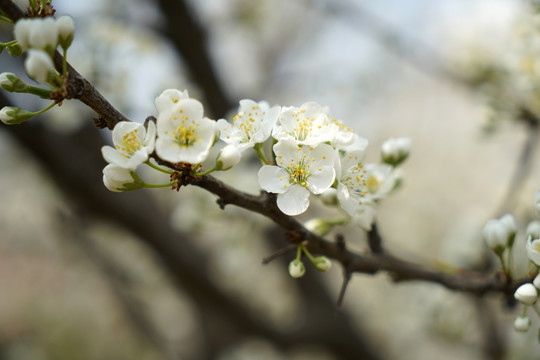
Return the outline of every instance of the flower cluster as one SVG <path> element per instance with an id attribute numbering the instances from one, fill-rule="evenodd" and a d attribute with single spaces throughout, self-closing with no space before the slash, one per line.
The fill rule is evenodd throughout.
<path id="1" fill-rule="evenodd" d="M 66 58 L 67 50 L 73 41 L 74 31 L 74 23 L 72 18 L 68 16 L 63 16 L 56 19 L 52 17 L 26 18 L 21 19 L 14 25 L 14 34 L 15 40 L 9 43 L 2 43 L 2 49 L 7 46 L 13 56 L 18 56 L 23 52 L 27 52 L 27 57 L 24 63 L 25 70 L 30 77 L 40 84 L 47 85 L 48 89 L 29 85 L 12 73 L 0 73 L 0 87 L 9 92 L 30 93 L 46 99 L 62 100 L 65 96 L 64 84 L 68 79 Z M 0 112 L 0 120 L 6 124 L 12 125 L 21 123 L 52 108 L 57 101 L 39 112 L 31 112 L 12 106 L 4 107 Z M 63 51 L 63 70 L 61 75 L 57 72 L 53 63 L 54 53 L 59 44 Z"/>

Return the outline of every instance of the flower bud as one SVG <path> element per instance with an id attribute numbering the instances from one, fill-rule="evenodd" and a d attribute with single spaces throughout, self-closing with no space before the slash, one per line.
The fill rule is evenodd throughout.
<path id="1" fill-rule="evenodd" d="M 14 74 L 9 72 L 5 72 L 0 74 L 0 87 L 7 91 L 12 92 L 25 92 L 28 86 L 27 84 Z"/>
<path id="2" fill-rule="evenodd" d="M 24 64 L 26 71 L 28 75 L 39 83 L 45 84 L 49 78 L 51 72 L 54 72 L 54 66 L 50 57 L 44 51 L 31 49 L 28 52 L 28 56 Z"/>
<path id="3" fill-rule="evenodd" d="M 295 259 L 289 263 L 288 269 L 290 276 L 294 278 L 298 278 L 302 277 L 305 273 L 305 267 L 302 261 L 298 259 Z"/>
<path id="4" fill-rule="evenodd" d="M 532 239 L 539 239 L 540 237 L 540 221 L 535 221 L 532 221 L 528 224 L 526 232 L 527 232 L 527 235 L 532 237 Z"/>
<path id="5" fill-rule="evenodd" d="M 516 331 L 522 332 L 526 332 L 529 330 L 531 323 L 530 319 L 526 316 L 520 316 L 516 318 L 514 322 L 514 327 Z"/>
<path id="6" fill-rule="evenodd" d="M 401 137 L 403 138 L 391 138 L 386 141 L 382 144 L 381 150 L 382 160 L 383 162 L 395 167 L 401 163 L 408 157 L 410 150 L 410 143 L 411 143 L 409 138 Z"/>
<path id="7" fill-rule="evenodd" d="M 537 300 L 538 296 L 538 292 L 535 286 L 531 283 L 527 283 L 522 285 L 515 291 L 514 295 L 515 299 L 525 305 L 530 305 L 534 304 Z"/>
<path id="8" fill-rule="evenodd" d="M 325 219 L 317 218 L 315 218 L 308 221 L 304 224 L 304 227 L 311 232 L 321 237 L 326 235 L 332 229 L 333 225 L 331 222 L 325 221 Z"/>
<path id="9" fill-rule="evenodd" d="M 48 17 L 43 19 L 36 18 L 32 19 L 32 22 L 30 28 L 29 38 L 30 48 L 33 48 L 47 51 L 48 53 L 52 53 L 57 46 L 58 40 L 58 31 L 57 27 L 56 22 L 52 17 Z"/>
<path id="10" fill-rule="evenodd" d="M 106 187 L 111 191 L 116 192 L 129 191 L 139 189 L 144 187 L 144 183 L 135 171 L 111 164 L 108 164 L 103 170 L 103 182 Z"/>
<path id="11" fill-rule="evenodd" d="M 321 199 L 324 204 L 327 205 L 336 205 L 338 204 L 337 191 L 336 189 L 331 187 L 323 192 L 321 195 Z"/>
<path id="12" fill-rule="evenodd" d="M 216 170 L 227 170 L 233 167 L 239 162 L 241 158 L 241 154 L 239 150 L 236 146 L 232 145 L 226 145 L 221 151 L 218 156 L 216 160 Z"/>
<path id="13" fill-rule="evenodd" d="M 499 221 L 505 226 L 507 235 L 507 241 L 506 245 L 510 248 L 513 244 L 517 230 L 517 228 L 514 217 L 510 214 L 506 214 L 500 218 Z"/>
<path id="14" fill-rule="evenodd" d="M 490 219 L 486 224 L 483 229 L 482 233 L 485 240 L 487 244 L 494 252 L 501 255 L 505 248 L 507 243 L 508 237 L 507 229 L 503 223 L 496 219 Z"/>
<path id="15" fill-rule="evenodd" d="M 24 122 L 31 118 L 35 114 L 17 107 L 5 106 L 0 111 L 0 119 L 4 124 L 11 125 L 19 124 Z"/>
<path id="16" fill-rule="evenodd" d="M 75 28 L 73 19 L 69 16 L 65 15 L 60 17 L 56 20 L 56 24 L 58 33 L 58 42 L 63 49 L 67 49 L 71 45 L 73 38 Z"/>
<path id="17" fill-rule="evenodd" d="M 21 55 L 22 55 L 22 48 L 17 44 L 14 44 L 7 46 L 6 49 L 11 56 L 13 57 L 17 57 Z"/>
<path id="18" fill-rule="evenodd" d="M 331 267 L 331 262 L 327 257 L 323 256 L 318 256 L 320 257 L 316 257 L 313 259 L 313 263 L 318 271 L 328 271 Z"/>
<path id="19" fill-rule="evenodd" d="M 25 51 L 29 48 L 30 43 L 29 39 L 30 31 L 32 20 L 23 18 L 17 21 L 14 27 L 14 36 L 22 50 Z"/>

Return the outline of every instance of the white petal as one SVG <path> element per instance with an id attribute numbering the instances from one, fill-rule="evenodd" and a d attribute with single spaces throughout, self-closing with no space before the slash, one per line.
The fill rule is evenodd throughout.
<path id="1" fill-rule="evenodd" d="M 146 136 L 145 134 L 144 140 L 144 144 L 147 154 L 151 154 L 154 150 L 155 146 L 156 132 L 156 125 L 153 121 L 149 121 L 147 125 Z"/>
<path id="2" fill-rule="evenodd" d="M 113 138 L 113 143 L 116 145 L 121 145 L 124 140 L 124 136 L 129 133 L 138 130 L 136 136 L 140 139 L 142 144 L 142 138 L 140 138 L 141 132 L 145 132 L 144 126 L 138 123 L 129 121 L 121 121 L 115 125 L 112 136 Z"/>
<path id="3" fill-rule="evenodd" d="M 277 166 L 265 165 L 258 171 L 259 184 L 263 190 L 273 193 L 283 193 L 288 190 L 289 184 L 289 176 L 287 172 L 283 169 Z"/>
<path id="4" fill-rule="evenodd" d="M 189 98 L 187 90 L 182 91 L 175 89 L 167 89 L 160 94 L 155 100 L 155 105 L 158 113 L 164 112 L 163 111 L 168 108 L 174 106 L 178 101 Z"/>
<path id="5" fill-rule="evenodd" d="M 335 178 L 335 171 L 333 167 L 322 167 L 321 170 L 317 169 L 312 172 L 312 174 L 307 181 L 310 191 L 315 194 L 319 194 L 323 192 L 329 188 L 334 182 Z"/>
<path id="6" fill-rule="evenodd" d="M 304 212 L 308 209 L 310 201 L 309 200 L 309 191 L 305 188 L 299 185 L 291 185 L 285 193 L 278 194 L 277 199 L 277 204 L 280 210 L 287 215 L 292 216 L 298 215 Z"/>

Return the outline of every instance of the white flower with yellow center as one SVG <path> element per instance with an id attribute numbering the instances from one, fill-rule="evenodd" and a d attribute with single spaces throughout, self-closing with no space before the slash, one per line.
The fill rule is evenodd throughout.
<path id="1" fill-rule="evenodd" d="M 156 126 L 152 121 L 148 122 L 148 130 L 141 124 L 134 122 L 128 122 L 124 121 L 119 123 L 114 127 L 112 136 L 114 147 L 108 146 L 102 147 L 102 154 L 105 160 L 110 163 L 126 169 L 135 169 L 147 160 L 149 155 L 154 151 L 154 147 L 156 134 Z"/>
<path id="2" fill-rule="evenodd" d="M 239 150 L 243 151 L 248 148 L 252 147 L 256 144 L 266 141 L 270 135 L 280 113 L 280 106 L 270 108 L 267 102 L 260 102 L 258 103 L 248 99 L 240 100 L 240 105 L 238 113 L 233 118 L 232 123 L 222 119 L 218 120 L 217 125 L 220 132 L 220 139 L 231 145 L 236 145 Z"/>
<path id="3" fill-rule="evenodd" d="M 155 104 L 158 114 L 173 106 L 181 100 L 188 99 L 189 97 L 187 90 L 182 91 L 175 89 L 167 89 L 162 92 L 155 100 Z"/>
<path id="4" fill-rule="evenodd" d="M 203 118 L 203 107 L 201 103 L 194 99 L 187 98 L 179 100 L 173 105 L 164 109 L 159 113 L 157 121 L 157 129 L 158 137 L 156 143 L 156 152 L 161 159 L 175 163 L 180 162 L 195 164 L 199 163 L 205 160 L 214 141 L 216 122 L 207 118 Z"/>
<path id="5" fill-rule="evenodd" d="M 327 107 L 322 107 L 318 104 L 314 102 L 309 102 L 297 107 L 283 107 L 279 120 L 271 135 L 278 140 L 293 139 L 300 145 L 316 146 L 325 142 L 331 141 L 339 131 L 339 126 L 330 120 Z"/>
<path id="6" fill-rule="evenodd" d="M 277 166 L 271 165 L 265 165 L 259 171 L 258 175 L 261 188 L 272 193 L 277 193 L 277 205 L 282 212 L 292 216 L 302 214 L 309 206 L 309 193 L 320 194 L 329 188 L 335 180 L 335 171 L 333 165 L 335 161 L 335 151 L 330 145 L 322 144 L 316 147 L 304 146 L 299 146 L 295 140 L 289 139 L 280 141 L 273 147 L 276 158 Z"/>
<path id="7" fill-rule="evenodd" d="M 332 117 L 331 122 L 338 126 L 338 130 L 334 137 L 331 141 L 331 143 L 335 148 L 344 150 L 348 147 L 354 145 L 359 139 L 359 137 L 354 130 L 345 125 L 345 123 Z M 366 139 L 361 138 L 363 142 L 368 143 Z"/>

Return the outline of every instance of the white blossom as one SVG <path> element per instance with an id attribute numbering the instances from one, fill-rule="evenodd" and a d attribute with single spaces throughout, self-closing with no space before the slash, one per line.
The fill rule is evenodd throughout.
<path id="1" fill-rule="evenodd" d="M 234 116 L 231 123 L 224 119 L 218 120 L 217 127 L 220 132 L 220 139 L 229 144 L 237 146 L 241 152 L 248 148 L 252 147 L 256 144 L 266 141 L 270 135 L 280 113 L 280 106 L 275 106 L 271 108 L 266 102 L 257 102 L 248 99 L 240 100 L 239 112 Z"/>
<path id="2" fill-rule="evenodd" d="M 277 166 L 265 165 L 259 171 L 258 175 L 261 188 L 272 193 L 277 193 L 277 204 L 281 211 L 288 215 L 298 215 L 306 211 L 309 206 L 309 193 L 319 194 L 328 189 L 335 180 L 335 171 L 333 167 L 335 154 L 333 148 L 327 144 L 321 144 L 315 147 L 297 145 L 296 141 L 290 139 L 280 141 L 273 147 L 276 158 Z"/>
<path id="3" fill-rule="evenodd" d="M 345 125 L 345 123 L 339 120 L 332 118 L 331 122 L 338 126 L 338 130 L 331 141 L 331 143 L 335 148 L 344 150 L 348 147 L 356 143 L 358 143 L 359 137 L 354 130 Z M 363 143 L 367 146 L 367 139 L 362 139 L 359 141 Z"/>
<path id="4" fill-rule="evenodd" d="M 528 225 L 526 231 L 527 235 L 529 235 L 534 239 L 539 239 L 540 237 L 540 221 L 534 220 L 536 221 L 531 221 Z"/>
<path id="5" fill-rule="evenodd" d="M 159 113 L 157 121 L 157 129 L 158 137 L 156 143 L 156 151 L 159 157 L 164 160 L 176 163 L 181 162 L 196 164 L 205 160 L 214 141 L 216 122 L 207 118 L 203 118 L 203 107 L 201 103 L 194 99 L 187 98 L 179 100 L 173 105 L 165 108 Z"/>
<path id="6" fill-rule="evenodd" d="M 135 122 L 121 121 L 114 127 L 112 136 L 113 140 L 114 148 L 110 146 L 102 146 L 102 154 L 105 160 L 110 163 L 128 169 L 135 169 L 147 160 L 149 155 L 154 151 L 155 138 L 156 134 L 156 128 L 154 122 L 148 122 L 148 132 L 143 125 Z"/>
<path id="7" fill-rule="evenodd" d="M 527 253 L 529 260 L 538 266 L 540 266 L 540 239 L 534 239 L 529 235 L 526 243 L 526 247 Z"/>
<path id="8" fill-rule="evenodd" d="M 284 107 L 277 123 L 272 132 L 272 136 L 278 140 L 294 139 L 298 144 L 303 145 L 316 146 L 319 144 L 330 141 L 334 139 L 339 130 L 339 126 L 330 120 L 327 107 L 322 107 L 318 104 L 314 102 L 309 102 L 297 107 Z"/>
<path id="9" fill-rule="evenodd" d="M 538 296 L 538 292 L 535 286 L 531 283 L 526 283 L 517 288 L 517 289 L 514 294 L 515 299 L 525 305 L 530 305 L 534 304 L 537 300 Z"/>
<path id="10" fill-rule="evenodd" d="M 189 97 L 187 90 L 182 91 L 175 89 L 167 89 L 162 92 L 155 100 L 155 104 L 158 114 L 173 106 L 181 100 L 188 99 Z"/>
<path id="11" fill-rule="evenodd" d="M 507 229 L 504 224 L 497 219 L 490 219 L 485 225 L 483 229 L 482 234 L 489 248 L 490 248 L 496 252 L 501 252 L 505 249 L 507 242 L 508 236 Z"/>
<path id="12" fill-rule="evenodd" d="M 117 192 L 133 190 L 143 187 L 143 183 L 133 170 L 128 169 L 112 164 L 108 164 L 103 170 L 103 183 L 110 191 Z"/>
<path id="13" fill-rule="evenodd" d="M 51 59 L 48 54 L 41 50 L 29 49 L 27 57 L 24 64 L 27 74 L 32 78 L 39 83 L 45 84 L 49 78 L 50 74 L 55 71 L 54 66 Z"/>

